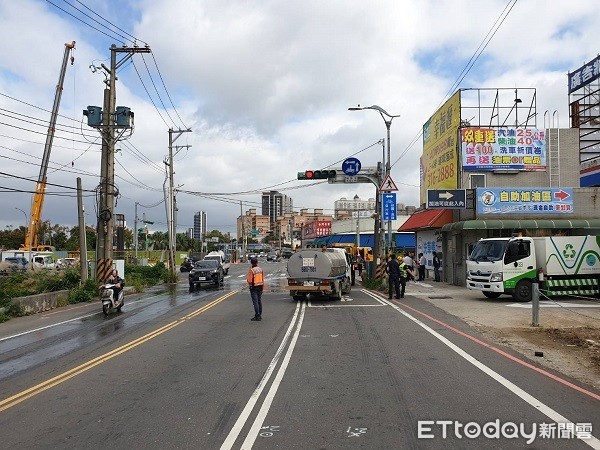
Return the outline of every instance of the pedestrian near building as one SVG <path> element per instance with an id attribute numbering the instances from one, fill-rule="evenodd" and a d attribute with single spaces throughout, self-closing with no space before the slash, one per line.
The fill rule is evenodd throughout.
<path id="1" fill-rule="evenodd" d="M 441 280 L 439 269 L 441 265 L 441 262 L 436 252 L 432 252 L 433 258 L 434 277 L 434 281 L 436 282 L 440 282 Z"/>
<path id="2" fill-rule="evenodd" d="M 400 274 L 399 282 L 401 287 L 400 298 L 404 298 L 407 280 L 410 279 L 414 279 L 414 273 L 402 259 L 401 259 L 399 264 Z"/>
<path id="3" fill-rule="evenodd" d="M 419 253 L 418 258 L 419 267 L 418 265 L 419 276 L 418 281 L 424 281 L 425 279 L 426 259 L 426 258 L 423 253 Z"/>
<path id="4" fill-rule="evenodd" d="M 410 280 L 415 281 L 413 276 L 411 274 L 413 273 L 413 269 L 414 261 L 410 253 L 407 253 L 405 257 L 404 255 L 403 262 L 404 262 L 406 266 L 410 271 L 407 275 L 407 280 Z"/>
<path id="5" fill-rule="evenodd" d="M 388 293 L 389 291 L 388 299 L 392 299 L 392 294 L 395 290 L 395 299 L 401 298 L 400 288 L 401 278 L 401 270 L 395 254 L 391 254 L 388 261 L 387 265 L 386 270 L 388 274 Z M 404 291 L 405 284 L 404 282 L 403 289 Z"/>
<path id="6" fill-rule="evenodd" d="M 258 260 L 255 256 L 250 259 L 251 267 L 247 275 L 247 280 L 254 309 L 255 314 L 251 321 L 262 321 L 262 301 L 261 301 L 264 284 L 264 272 L 258 265 Z"/>
<path id="7" fill-rule="evenodd" d="M 361 256 L 359 252 L 356 259 L 356 267 L 358 271 L 358 275 L 362 277 L 362 275 L 364 260 L 362 256 Z"/>

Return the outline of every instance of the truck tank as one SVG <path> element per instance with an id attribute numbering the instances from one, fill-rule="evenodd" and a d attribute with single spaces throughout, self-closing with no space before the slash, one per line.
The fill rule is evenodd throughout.
<path id="1" fill-rule="evenodd" d="M 304 249 L 295 253 L 289 258 L 287 266 L 288 277 L 295 279 L 307 279 L 305 280 L 333 278 L 345 275 L 347 262 L 342 252 L 328 251 L 322 251 L 318 249 Z"/>

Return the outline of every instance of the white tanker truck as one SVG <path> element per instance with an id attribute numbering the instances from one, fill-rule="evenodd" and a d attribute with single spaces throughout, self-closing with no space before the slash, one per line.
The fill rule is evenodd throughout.
<path id="1" fill-rule="evenodd" d="M 349 256 L 344 249 L 330 248 L 324 250 L 316 249 L 303 249 L 291 255 L 287 263 L 288 283 L 286 288 L 290 291 L 290 295 L 296 300 L 302 300 L 309 294 L 314 294 L 327 296 L 331 299 L 341 299 L 343 294 L 348 294 L 351 290 L 351 276 L 352 264 Z"/>

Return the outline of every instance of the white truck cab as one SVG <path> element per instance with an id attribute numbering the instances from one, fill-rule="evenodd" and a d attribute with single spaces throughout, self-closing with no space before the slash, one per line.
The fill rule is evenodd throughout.
<path id="1" fill-rule="evenodd" d="M 532 283 L 541 280 L 540 288 L 545 295 L 566 295 L 570 294 L 589 295 L 598 295 L 600 288 L 600 236 L 555 236 L 553 237 L 522 237 L 481 239 L 475 246 L 466 263 L 467 269 L 467 289 L 480 290 L 487 298 L 496 298 L 503 294 L 511 294 L 516 301 L 531 301 Z"/>

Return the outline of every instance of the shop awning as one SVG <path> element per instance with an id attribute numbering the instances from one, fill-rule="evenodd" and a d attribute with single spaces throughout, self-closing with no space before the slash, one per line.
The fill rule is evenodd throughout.
<path id="1" fill-rule="evenodd" d="M 446 224 L 451 223 L 453 219 L 452 210 L 446 209 L 430 209 L 416 212 L 411 215 L 406 222 L 399 227 L 397 231 L 416 231 L 436 228 L 440 228 Z"/>
<path id="2" fill-rule="evenodd" d="M 336 243 L 356 243 L 356 234 L 336 234 L 331 236 L 315 238 L 312 244 L 315 246 L 320 246 L 324 245 L 329 246 Z M 407 231 L 402 233 L 393 233 L 394 239 L 394 244 L 396 248 L 414 248 L 416 244 L 415 234 Z M 366 234 L 362 233 L 360 236 L 360 246 L 365 247 L 374 247 L 374 239 L 373 234 Z"/>
<path id="3" fill-rule="evenodd" d="M 489 220 L 471 220 L 452 223 L 448 223 L 442 227 L 442 231 L 447 232 L 474 229 L 596 229 L 600 230 L 600 219 L 531 219 L 513 220 L 491 219 Z"/>

